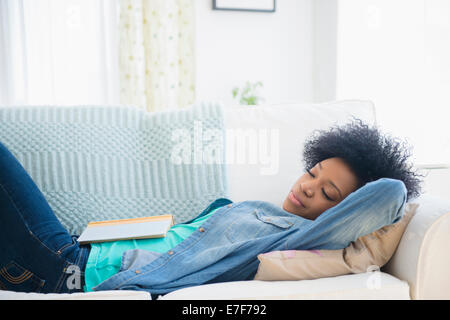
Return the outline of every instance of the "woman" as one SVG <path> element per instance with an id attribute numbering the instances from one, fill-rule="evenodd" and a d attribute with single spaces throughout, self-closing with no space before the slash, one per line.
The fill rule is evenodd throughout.
<path id="1" fill-rule="evenodd" d="M 305 144 L 304 153 L 305 172 L 290 189 L 281 208 L 265 201 L 247 201 L 236 203 L 224 198 L 217 199 L 194 219 L 173 226 L 165 238 L 109 242 L 79 246 L 75 236 L 70 236 L 55 216 L 45 199 L 25 170 L 8 150 L 0 143 L 0 289 L 31 292 L 69 292 L 99 290 L 148 290 L 154 297 L 180 288 L 207 283 L 253 279 L 258 265 L 257 254 L 275 250 L 323 249 L 340 249 L 362 236 L 400 219 L 407 200 L 419 195 L 420 178 L 406 162 L 409 156 L 408 148 L 396 140 L 383 135 L 375 128 L 370 128 L 359 120 L 344 126 L 316 132 Z"/>

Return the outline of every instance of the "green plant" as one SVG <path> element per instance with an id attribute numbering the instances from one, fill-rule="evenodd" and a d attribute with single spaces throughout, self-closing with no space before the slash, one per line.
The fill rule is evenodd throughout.
<path id="1" fill-rule="evenodd" d="M 238 99 L 240 104 L 247 105 L 256 105 L 265 100 L 263 98 L 259 96 L 257 91 L 258 87 L 263 87 L 263 85 L 261 81 L 256 82 L 251 84 L 248 80 L 245 85 L 242 89 L 235 87 L 232 90 L 233 99 Z"/>

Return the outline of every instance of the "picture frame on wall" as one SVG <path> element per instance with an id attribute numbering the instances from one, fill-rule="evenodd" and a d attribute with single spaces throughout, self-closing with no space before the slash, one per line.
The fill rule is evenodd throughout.
<path id="1" fill-rule="evenodd" d="M 241 11 L 264 12 L 275 12 L 276 8 L 276 0 L 213 0 L 213 10 L 220 10 Z"/>

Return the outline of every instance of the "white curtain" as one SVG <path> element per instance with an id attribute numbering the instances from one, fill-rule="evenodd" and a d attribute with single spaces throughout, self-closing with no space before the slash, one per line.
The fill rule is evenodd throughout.
<path id="1" fill-rule="evenodd" d="M 194 17 L 194 0 L 120 0 L 120 87 L 121 103 L 135 105 L 142 107 L 149 111 L 158 111 L 166 109 L 181 108 L 193 103 L 195 96 Z"/>
<path id="2" fill-rule="evenodd" d="M 85 104 L 119 104 L 119 85 L 118 38 L 117 32 L 118 18 L 117 0 L 0 0 L 0 105 L 38 105 L 51 104 L 62 105 Z"/>

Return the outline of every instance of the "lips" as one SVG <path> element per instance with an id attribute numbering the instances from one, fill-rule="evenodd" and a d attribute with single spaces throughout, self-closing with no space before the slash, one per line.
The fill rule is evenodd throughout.
<path id="1" fill-rule="evenodd" d="M 296 196 L 292 190 L 291 190 L 288 197 L 289 197 L 289 198 L 293 204 L 300 207 L 305 208 L 304 204 L 300 201 L 300 199 Z"/>

